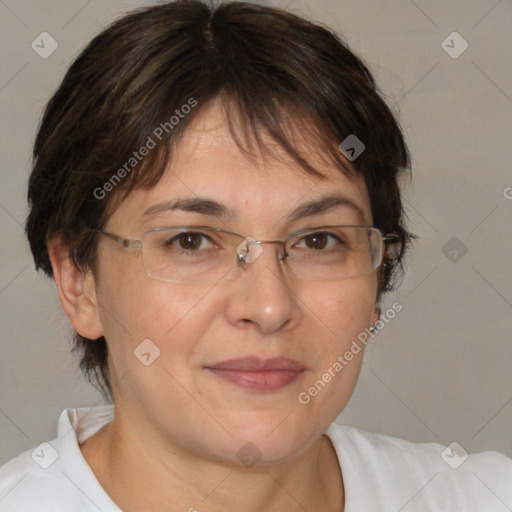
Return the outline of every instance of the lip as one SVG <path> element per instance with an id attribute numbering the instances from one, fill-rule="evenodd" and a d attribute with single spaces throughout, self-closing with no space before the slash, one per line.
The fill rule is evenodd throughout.
<path id="1" fill-rule="evenodd" d="M 215 375 L 243 388 L 264 392 L 276 391 L 294 382 L 306 369 L 303 365 L 292 359 L 281 357 L 267 359 L 263 359 L 256 357 L 243 357 L 220 362 L 206 367 L 204 367 Z"/>
<path id="2" fill-rule="evenodd" d="M 263 371 L 286 370 L 298 372 L 305 370 L 306 368 L 296 360 L 284 357 L 277 357 L 266 359 L 253 356 L 241 357 L 224 361 L 207 366 L 208 369 L 230 370 L 237 371 L 245 371 L 252 372 Z"/>

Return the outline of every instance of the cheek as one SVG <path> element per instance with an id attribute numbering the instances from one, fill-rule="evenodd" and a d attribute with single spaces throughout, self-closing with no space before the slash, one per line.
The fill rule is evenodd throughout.
<path id="1" fill-rule="evenodd" d="M 202 298 L 209 291 L 202 286 L 168 282 L 155 279 L 146 275 L 138 255 L 114 254 L 105 254 L 101 262 L 101 273 L 99 277 L 98 297 L 99 313 L 105 336 L 112 351 L 130 353 L 145 339 L 151 339 L 156 344 L 163 347 L 171 340 L 178 343 L 175 334 L 183 329 L 184 323 L 193 330 L 200 329 L 201 325 L 209 322 L 208 312 L 204 310 Z M 194 332 L 189 332 L 188 339 Z M 132 350 L 127 350 L 128 344 Z"/>
<path id="2" fill-rule="evenodd" d="M 201 324 L 207 324 L 209 320 L 203 304 L 200 300 L 202 293 L 197 290 L 192 290 L 182 284 L 168 283 L 147 278 L 142 281 L 134 282 L 128 288 L 126 285 L 118 287 L 115 296 L 111 296 L 107 302 L 111 305 L 117 317 L 114 323 L 110 319 L 106 321 L 117 333 L 116 337 L 125 337 L 128 331 L 131 338 L 140 339 L 150 338 L 161 344 L 167 343 L 171 340 L 176 341 L 174 334 L 183 330 L 186 323 L 190 337 L 194 335 L 194 331 L 200 329 Z"/>
<path id="3" fill-rule="evenodd" d="M 307 306 L 310 310 L 310 329 L 316 333 L 315 339 L 317 359 L 314 365 L 314 370 L 297 397 L 300 407 L 306 407 L 311 417 L 327 416 L 330 421 L 334 420 L 347 404 L 357 382 L 363 358 L 365 345 L 357 338 L 370 326 L 375 303 L 377 280 L 372 276 L 363 278 L 329 283 L 321 283 L 311 286 Z"/>
<path id="4" fill-rule="evenodd" d="M 170 283 L 153 279 L 144 275 L 139 277 L 117 281 L 118 289 L 112 282 L 110 290 L 117 289 L 115 294 L 110 293 L 107 300 L 113 314 L 104 314 L 106 325 L 105 334 L 109 350 L 109 366 L 118 396 L 132 396 L 134 400 L 148 402 L 154 401 L 155 408 L 162 401 L 173 404 L 177 407 L 184 408 L 191 398 L 183 389 L 192 389 L 190 362 L 195 360 L 198 340 L 202 339 L 211 322 L 212 308 L 206 309 L 207 300 L 200 300 L 206 291 L 192 289 L 181 283 Z"/>
<path id="5" fill-rule="evenodd" d="M 368 277 L 335 282 L 319 283 L 314 286 L 310 286 L 306 303 L 311 311 L 323 324 L 333 337 L 338 348 L 355 337 L 371 325 L 372 317 L 375 307 L 377 281 L 374 275 Z"/>

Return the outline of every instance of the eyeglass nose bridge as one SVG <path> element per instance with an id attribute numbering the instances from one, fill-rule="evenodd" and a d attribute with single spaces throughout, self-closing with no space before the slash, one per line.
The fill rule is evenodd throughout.
<path id="1" fill-rule="evenodd" d="M 262 253 L 263 249 L 262 245 L 266 243 L 277 244 L 281 245 L 282 249 L 281 254 L 279 254 L 279 260 L 282 261 L 288 256 L 285 249 L 285 241 L 275 240 L 263 241 L 257 240 L 252 237 L 246 237 L 242 243 L 238 245 L 236 249 L 237 257 L 237 266 L 240 268 L 245 268 L 245 264 L 254 262 Z"/>

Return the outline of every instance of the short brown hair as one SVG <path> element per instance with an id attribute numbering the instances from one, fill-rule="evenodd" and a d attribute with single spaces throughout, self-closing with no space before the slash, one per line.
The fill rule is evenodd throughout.
<path id="1" fill-rule="evenodd" d="M 233 137 L 243 151 L 255 142 L 264 151 L 261 134 L 269 135 L 308 173 L 321 176 L 295 144 L 289 128 L 307 131 L 321 154 L 328 156 L 345 175 L 352 174 L 338 146 L 351 133 L 364 143 L 365 151 L 352 163 L 367 185 L 375 227 L 386 233 L 395 232 L 403 243 L 397 258 L 379 269 L 378 298 L 393 287 L 402 269 L 402 258 L 413 236 L 406 230 L 398 180 L 400 174 L 410 168 L 410 155 L 397 120 L 386 104 L 367 67 L 332 30 L 283 10 L 244 2 L 224 2 L 212 7 L 198 0 L 178 0 L 133 11 L 113 23 L 93 39 L 74 61 L 46 108 L 33 148 L 34 163 L 28 190 L 30 210 L 25 227 L 37 269 L 53 275 L 46 242 L 59 236 L 77 267 L 95 270 L 96 234 L 91 229 L 102 228 L 115 206 L 133 189 L 154 186 L 161 178 L 172 155 L 172 145 L 211 99 L 222 98 Z M 105 339 L 89 340 L 75 333 L 74 349 L 81 354 L 80 366 L 90 382 L 98 385 L 106 397 L 112 397 Z M 157 147 L 135 162 L 133 153 L 149 144 L 149 137 Z M 186 105 L 193 106 L 176 122 L 170 118 Z"/>

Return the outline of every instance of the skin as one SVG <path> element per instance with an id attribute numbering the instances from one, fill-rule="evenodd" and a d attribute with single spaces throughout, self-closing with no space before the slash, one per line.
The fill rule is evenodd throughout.
<path id="1" fill-rule="evenodd" d="M 81 445 L 83 455 L 106 492 L 124 511 L 211 511 L 344 510 L 343 472 L 329 438 L 322 434 L 348 403 L 359 375 L 363 350 L 306 406 L 298 402 L 298 393 L 307 390 L 350 346 L 356 336 L 377 321 L 377 274 L 338 281 L 307 281 L 296 278 L 279 262 L 274 245 L 265 245 L 263 253 L 243 270 L 233 267 L 238 277 L 215 284 L 167 282 L 150 277 L 144 272 L 139 249 L 126 249 L 102 236 L 99 245 L 97 274 L 82 273 L 72 265 L 65 250 L 54 239 L 49 246 L 57 287 L 64 308 L 75 330 L 90 339 L 106 336 L 115 402 L 115 420 Z M 217 226 L 260 240 L 284 239 L 291 232 L 327 224 L 373 225 L 367 190 L 361 178 L 350 179 L 309 152 L 308 156 L 328 177 L 321 181 L 304 173 L 288 158 L 249 161 L 233 142 L 218 103 L 212 103 L 186 130 L 165 176 L 152 190 L 134 190 L 111 216 L 104 230 L 138 240 L 146 230 L 167 225 L 197 224 Z M 204 366 L 223 360 L 250 355 L 266 358 L 283 355 L 297 360 L 307 367 L 297 380 L 280 390 L 267 393 L 243 389 L 212 374 Z M 144 220 L 142 213 L 155 204 L 179 197 L 209 197 L 231 209 L 234 215 L 222 217 L 182 211 L 164 211 Z M 294 207 L 335 192 L 345 195 L 362 210 L 363 218 L 355 210 L 342 206 L 290 223 L 285 218 Z M 144 366 L 132 353 L 142 340 L 149 338 L 162 351 L 150 366 Z M 249 469 L 238 459 L 237 452 L 249 441 L 261 451 L 261 460 Z"/>

